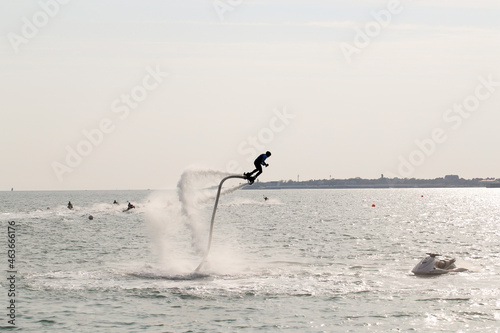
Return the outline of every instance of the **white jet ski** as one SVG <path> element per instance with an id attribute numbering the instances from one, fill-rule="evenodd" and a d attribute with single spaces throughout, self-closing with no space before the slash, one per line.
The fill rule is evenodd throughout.
<path id="1" fill-rule="evenodd" d="M 457 268 L 455 264 L 456 259 L 448 259 L 436 260 L 436 257 L 441 255 L 432 253 L 427 253 L 428 257 L 423 258 L 412 270 L 415 275 L 436 275 L 445 274 L 451 272 L 463 272 L 468 270 L 464 268 Z"/>

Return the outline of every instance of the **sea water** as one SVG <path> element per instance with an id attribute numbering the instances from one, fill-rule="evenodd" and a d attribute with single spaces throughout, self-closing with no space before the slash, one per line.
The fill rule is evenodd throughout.
<path id="1" fill-rule="evenodd" d="M 216 187 L 195 190 L 181 200 L 179 191 L 114 191 L 0 192 L 1 252 L 0 268 L 6 273 L 0 284 L 1 295 L 0 327 L 27 332 L 336 332 L 374 332 L 405 331 L 428 332 L 498 332 L 500 328 L 500 189 L 437 189 L 277 190 L 238 190 L 221 196 L 215 220 L 211 252 L 201 270 L 194 272 L 205 253 Z M 455 264 L 470 271 L 425 278 L 415 276 L 410 272 L 427 251 L 458 259 Z M 13 268 L 8 261 L 8 222 L 15 222 L 15 259 Z M 9 282 L 10 267 L 15 270 L 15 296 L 8 296 Z M 12 298 L 15 302 L 15 327 L 9 322 L 9 308 Z M 137 207 L 124 212 L 128 201 Z M 66 207 L 68 200 L 74 204 L 73 211 Z"/>

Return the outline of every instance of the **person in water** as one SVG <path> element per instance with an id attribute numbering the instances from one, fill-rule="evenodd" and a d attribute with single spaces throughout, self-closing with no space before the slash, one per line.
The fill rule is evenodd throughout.
<path id="1" fill-rule="evenodd" d="M 262 165 L 263 165 L 267 167 L 270 165 L 265 162 L 267 158 L 271 156 L 271 152 L 267 151 L 266 153 L 260 155 L 256 158 L 254 162 L 255 170 L 252 170 L 254 171 L 248 173 L 244 173 L 244 175 L 248 177 L 251 185 L 255 180 L 262 172 Z M 256 172 L 255 176 L 252 175 Z"/>
<path id="2" fill-rule="evenodd" d="M 113 203 L 113 204 L 118 205 L 119 205 L 119 204 L 115 199 Z"/>
<path id="3" fill-rule="evenodd" d="M 72 208 L 73 210 L 73 206 L 71 202 L 71 201 L 69 201 L 67 207 L 67 208 L 71 210 Z"/>

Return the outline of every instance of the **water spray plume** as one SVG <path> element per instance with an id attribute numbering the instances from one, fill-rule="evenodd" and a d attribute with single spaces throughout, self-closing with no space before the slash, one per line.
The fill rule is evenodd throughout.
<path id="1" fill-rule="evenodd" d="M 151 197 L 146 214 L 150 225 L 156 249 L 159 253 L 160 259 L 164 268 L 177 274 L 186 271 L 192 263 L 192 259 L 182 258 L 186 253 L 186 244 L 188 244 L 188 252 L 194 252 L 197 256 L 204 254 L 207 258 L 212 235 L 215 212 L 220 195 L 233 192 L 247 185 L 247 183 L 233 185 L 222 189 L 222 184 L 226 179 L 233 178 L 245 179 L 246 177 L 215 170 L 189 168 L 183 172 L 177 185 L 177 198 L 171 193 L 158 193 Z M 216 199 L 211 222 L 207 248 L 207 231 L 208 223 L 206 213 L 207 204 Z M 215 190 L 218 184 L 217 196 Z M 201 267 L 201 263 L 197 270 Z"/>

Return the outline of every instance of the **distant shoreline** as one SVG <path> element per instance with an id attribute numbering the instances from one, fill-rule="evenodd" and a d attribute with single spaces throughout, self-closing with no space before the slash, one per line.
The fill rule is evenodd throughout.
<path id="1" fill-rule="evenodd" d="M 421 188 L 425 189 L 436 188 L 494 188 L 496 187 L 484 186 L 408 186 L 404 185 L 398 186 L 345 186 L 268 186 L 262 185 L 256 186 L 252 186 L 244 187 L 243 190 L 258 190 L 263 189 L 270 190 L 293 189 L 402 189 Z"/>
<path id="2" fill-rule="evenodd" d="M 413 178 L 409 179 L 390 178 L 368 179 L 357 178 L 343 179 L 328 179 L 299 181 L 285 180 L 262 182 L 258 180 L 250 186 L 242 187 L 246 190 L 270 189 L 357 189 L 420 188 L 500 188 L 500 179 L 492 178 L 484 178 L 464 179 L 454 175 L 449 175 L 441 178 L 431 179 L 417 179 Z M 39 192 L 60 192 L 83 191 L 119 191 L 176 191 L 176 188 L 149 189 L 58 189 L 28 190 L 24 189 L 16 191 L 13 187 L 11 190 L 0 190 L 0 193 Z"/>
<path id="3" fill-rule="evenodd" d="M 356 178 L 346 179 L 312 180 L 299 182 L 290 180 L 284 181 L 257 182 L 250 186 L 244 188 L 248 190 L 263 189 L 367 189 L 410 188 L 500 188 L 500 181 L 494 178 L 482 179 L 484 178 L 466 179 L 460 178 L 455 175 L 449 175 L 442 178 L 430 179 L 406 179 L 392 178 L 366 179 Z"/>

